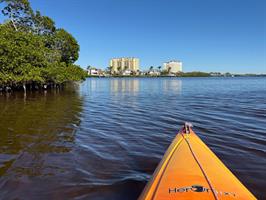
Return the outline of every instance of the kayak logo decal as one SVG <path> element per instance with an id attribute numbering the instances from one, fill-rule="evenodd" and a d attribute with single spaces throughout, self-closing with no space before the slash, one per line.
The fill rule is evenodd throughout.
<path id="1" fill-rule="evenodd" d="M 205 192 L 210 193 L 212 192 L 211 189 L 205 187 L 200 185 L 191 185 L 193 186 L 178 188 L 169 188 L 168 190 L 169 194 L 176 193 L 193 192 L 200 192 L 198 193 Z M 234 197 L 236 196 L 235 193 L 230 192 L 226 192 L 218 191 L 214 189 L 214 192 L 221 195 L 234 196 Z"/>

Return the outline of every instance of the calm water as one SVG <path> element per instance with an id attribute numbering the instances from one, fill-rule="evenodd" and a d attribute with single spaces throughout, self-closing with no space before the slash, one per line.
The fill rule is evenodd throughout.
<path id="1" fill-rule="evenodd" d="M 67 88 L 63 91 L 55 91 L 35 93 L 24 95 L 19 93 L 8 95 L 0 94 L 0 199 L 39 199 L 104 199 L 115 200 L 136 199 L 149 179 L 168 146 L 183 122 L 188 121 L 192 122 L 197 133 L 218 156 L 251 191 L 260 199 L 266 199 L 266 78 L 155 78 L 111 78 L 109 79 L 88 79 L 78 87 Z"/>

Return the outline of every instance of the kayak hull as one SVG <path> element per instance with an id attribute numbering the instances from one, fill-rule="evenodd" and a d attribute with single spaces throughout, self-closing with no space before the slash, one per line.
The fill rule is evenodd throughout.
<path id="1" fill-rule="evenodd" d="M 145 188 L 138 200 L 165 200 L 169 199 L 173 200 L 178 199 L 221 199 L 225 200 L 238 199 L 256 199 L 253 195 L 233 174 L 192 130 L 193 129 L 189 128 L 187 134 L 184 127 L 177 135 L 169 147 L 162 160 L 155 171 L 152 178 Z"/>

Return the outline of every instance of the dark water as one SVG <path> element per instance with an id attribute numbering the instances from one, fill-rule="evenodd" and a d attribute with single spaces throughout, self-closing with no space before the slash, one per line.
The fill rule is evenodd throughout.
<path id="1" fill-rule="evenodd" d="M 121 79 L 111 78 L 109 79 L 89 79 L 78 87 L 72 88 L 67 88 L 63 91 L 56 91 L 27 94 L 27 96 L 19 93 L 8 95 L 0 94 L 0 199 L 97 199 L 120 200 L 137 198 L 184 120 L 192 122 L 197 133 L 218 156 L 251 191 L 260 199 L 266 199 L 266 78 L 159 78 Z"/>

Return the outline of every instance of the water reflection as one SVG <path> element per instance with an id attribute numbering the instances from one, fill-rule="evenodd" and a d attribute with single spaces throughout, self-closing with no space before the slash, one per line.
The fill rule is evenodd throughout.
<path id="1" fill-rule="evenodd" d="M 163 82 L 163 91 L 167 93 L 168 92 L 173 92 L 177 94 L 180 94 L 182 90 L 182 80 L 180 79 L 164 79 Z"/>
<path id="2" fill-rule="evenodd" d="M 0 176 L 10 176 L 11 174 L 16 177 L 20 177 L 24 175 L 33 176 L 50 175 L 62 167 L 49 159 L 49 156 L 70 152 L 75 141 L 75 128 L 80 122 L 78 115 L 82 109 L 82 100 L 78 93 L 73 90 L 73 88 L 68 86 L 63 92 L 58 90 L 42 93 L 27 93 L 27 95 L 19 93 L 4 95 L 3 93 L 0 97 L 0 139 Z"/>
<path id="3" fill-rule="evenodd" d="M 95 78 L 89 78 L 82 86 L 83 94 L 88 93 L 92 95 L 106 92 L 108 90 L 114 95 L 118 95 L 120 96 L 126 94 L 135 96 L 139 94 L 141 92 L 139 91 L 144 91 L 156 93 L 163 93 L 161 92 L 167 93 L 171 93 L 180 94 L 182 90 L 182 81 L 181 79 L 171 78 L 151 79 L 153 78 L 113 78 L 107 79 L 101 78 L 103 79 Z"/>
<path id="4" fill-rule="evenodd" d="M 139 92 L 140 84 L 140 80 L 138 79 L 111 79 L 110 82 L 110 88 L 111 92 L 116 94 L 121 93 L 127 93 L 135 94 Z"/>

